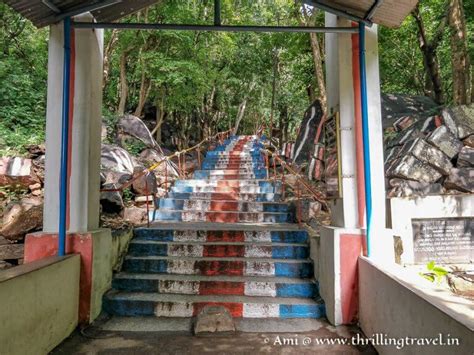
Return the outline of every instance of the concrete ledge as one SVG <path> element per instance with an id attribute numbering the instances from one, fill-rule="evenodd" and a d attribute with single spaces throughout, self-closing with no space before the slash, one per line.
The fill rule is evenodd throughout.
<path id="1" fill-rule="evenodd" d="M 413 236 L 412 219 L 431 218 L 473 217 L 474 205 L 474 194 L 464 194 L 462 195 L 448 195 L 430 196 L 411 198 L 391 198 L 389 204 L 390 210 L 389 217 L 389 224 L 393 230 L 393 234 L 401 237 L 404 251 L 401 257 L 402 263 L 410 264 L 414 263 L 414 255 Z"/>
<path id="2" fill-rule="evenodd" d="M 0 354 L 46 354 L 68 337 L 78 324 L 80 261 L 79 255 L 70 255 L 65 257 L 51 257 L 47 258 L 0 272 Z"/>
<path id="3" fill-rule="evenodd" d="M 405 346 L 401 352 L 408 354 L 445 354 L 449 353 L 470 354 L 474 348 L 474 319 L 472 309 L 472 301 L 453 294 L 447 290 L 441 289 L 414 273 L 402 267 L 396 265 L 382 268 L 364 257 L 359 257 L 359 315 L 360 325 L 366 336 L 371 337 L 375 334 L 381 334 L 385 337 L 392 337 L 398 339 L 405 339 L 405 337 L 438 339 L 441 333 L 444 340 L 458 338 L 460 345 L 415 345 Z M 399 354 L 400 350 L 394 346 L 374 345 L 380 354 Z"/>

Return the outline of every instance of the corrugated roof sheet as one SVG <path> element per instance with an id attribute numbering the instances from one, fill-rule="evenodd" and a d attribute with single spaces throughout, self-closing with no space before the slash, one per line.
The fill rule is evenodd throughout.
<path id="1" fill-rule="evenodd" d="M 374 23 L 380 24 L 391 28 L 398 27 L 414 8 L 418 2 L 418 0 L 383 0 L 377 9 L 372 19 Z M 372 0 L 318 0 L 319 3 L 347 12 L 358 17 L 364 17 L 376 1 Z"/>
<path id="2" fill-rule="evenodd" d="M 58 14 L 44 3 L 48 1 L 38 0 L 2 0 L 25 17 L 32 21 L 35 26 L 42 27 L 52 24 L 58 21 Z M 418 0 L 384 0 L 378 8 L 372 20 L 376 23 L 390 27 L 398 27 L 414 8 Z M 122 0 L 121 2 L 92 12 L 97 21 L 102 22 L 111 22 L 138 11 L 143 8 L 165 0 Z M 317 0 L 321 3 L 346 12 L 359 17 L 364 17 L 370 9 L 374 3 L 374 0 Z M 89 5 L 104 2 L 97 0 L 92 1 L 78 0 L 47 0 L 63 12 L 67 12 Z"/>

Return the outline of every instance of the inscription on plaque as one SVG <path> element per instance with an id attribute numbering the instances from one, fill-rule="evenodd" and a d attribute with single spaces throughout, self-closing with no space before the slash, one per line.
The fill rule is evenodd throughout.
<path id="1" fill-rule="evenodd" d="M 464 218 L 421 219 L 413 219 L 412 223 L 414 243 L 414 261 L 417 263 L 423 263 L 433 261 L 440 263 L 468 263 L 473 260 L 474 248 L 474 239 L 473 235 L 474 223 L 474 218 L 470 217 Z"/>

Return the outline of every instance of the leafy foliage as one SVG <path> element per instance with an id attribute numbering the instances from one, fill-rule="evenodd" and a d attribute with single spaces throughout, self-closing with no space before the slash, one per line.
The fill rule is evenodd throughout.
<path id="1" fill-rule="evenodd" d="M 294 137 L 304 111 L 310 102 L 308 91 L 317 93 L 309 34 L 255 33 L 229 33 L 174 31 L 106 31 L 105 40 L 107 73 L 104 77 L 104 120 L 110 128 L 114 125 L 123 91 L 120 75 L 122 61 L 124 65 L 127 88 L 124 112 L 135 113 L 140 102 L 140 93 L 145 96 L 141 114 L 151 129 L 157 126 L 160 109 L 163 113 L 164 144 L 171 145 L 170 137 L 177 138 L 185 145 L 200 138 L 205 134 L 226 129 L 234 125 L 240 109 L 245 106 L 240 129 L 241 133 L 252 133 L 257 124 L 269 123 L 273 115 L 276 127 L 287 121 L 289 138 Z M 5 5 L 0 5 L 0 155 L 22 154 L 24 144 L 38 143 L 44 140 L 47 73 L 47 30 L 38 30 Z M 425 94 L 426 75 L 421 52 L 418 45 L 416 24 L 410 15 L 399 30 L 380 28 L 380 65 L 383 91 L 392 93 Z M 301 7 L 293 0 L 222 0 L 222 24 L 277 25 L 300 26 Z M 213 0 L 167 0 L 122 20 L 128 22 L 184 23 L 209 24 L 213 23 Z M 451 58 L 449 36 L 446 30 L 437 51 L 441 70 L 442 83 L 449 102 L 452 98 Z M 436 31 L 439 20 L 446 8 L 446 0 L 421 0 L 420 11 L 430 36 Z M 464 0 L 468 37 L 474 37 L 474 0 Z M 316 12 L 316 23 L 321 25 L 324 20 L 323 12 Z M 474 53 L 474 44 L 470 40 L 469 47 L 471 58 Z M 324 38 L 319 35 L 319 41 L 324 49 Z"/>

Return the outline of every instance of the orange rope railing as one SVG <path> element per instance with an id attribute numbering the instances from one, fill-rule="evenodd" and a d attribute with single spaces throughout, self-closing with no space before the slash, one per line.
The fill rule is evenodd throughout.
<path id="1" fill-rule="evenodd" d="M 213 140 L 217 138 L 221 142 L 223 141 L 224 137 L 228 137 L 231 131 L 232 130 L 227 130 L 229 131 L 220 132 L 214 135 L 203 140 L 199 143 L 191 147 L 174 153 L 170 155 L 165 157 L 159 161 L 149 167 L 145 169 L 137 175 L 117 188 L 111 189 L 101 189 L 100 192 L 117 192 L 122 191 L 132 185 L 134 181 L 154 170 L 158 168 L 163 162 L 167 162 L 176 157 L 178 158 L 178 166 L 180 171 L 182 169 L 179 167 L 182 164 L 180 156 L 198 149 L 204 144 Z M 168 164 L 166 164 L 165 178 L 167 181 L 168 171 Z M 186 167 L 184 167 L 184 173 L 186 173 Z M 178 171 L 178 175 L 183 176 Z"/>
<path id="2" fill-rule="evenodd" d="M 317 192 L 305 179 L 304 177 L 286 162 L 279 157 L 276 153 L 271 151 L 267 149 L 262 149 L 262 151 L 265 155 L 265 160 L 268 162 L 270 156 L 273 158 L 274 168 L 277 160 L 282 168 L 282 174 L 280 179 L 282 182 L 283 189 L 283 193 L 285 193 L 284 185 L 286 184 L 291 187 L 295 190 L 285 179 L 285 169 L 292 175 L 296 177 L 298 183 L 296 186 L 296 190 L 298 202 L 297 208 L 298 220 L 299 224 L 301 221 L 301 185 L 312 195 L 312 197 L 328 210 L 329 210 L 326 200 L 325 196 L 321 193 Z M 269 163 L 267 163 L 267 172 L 268 172 Z"/>

